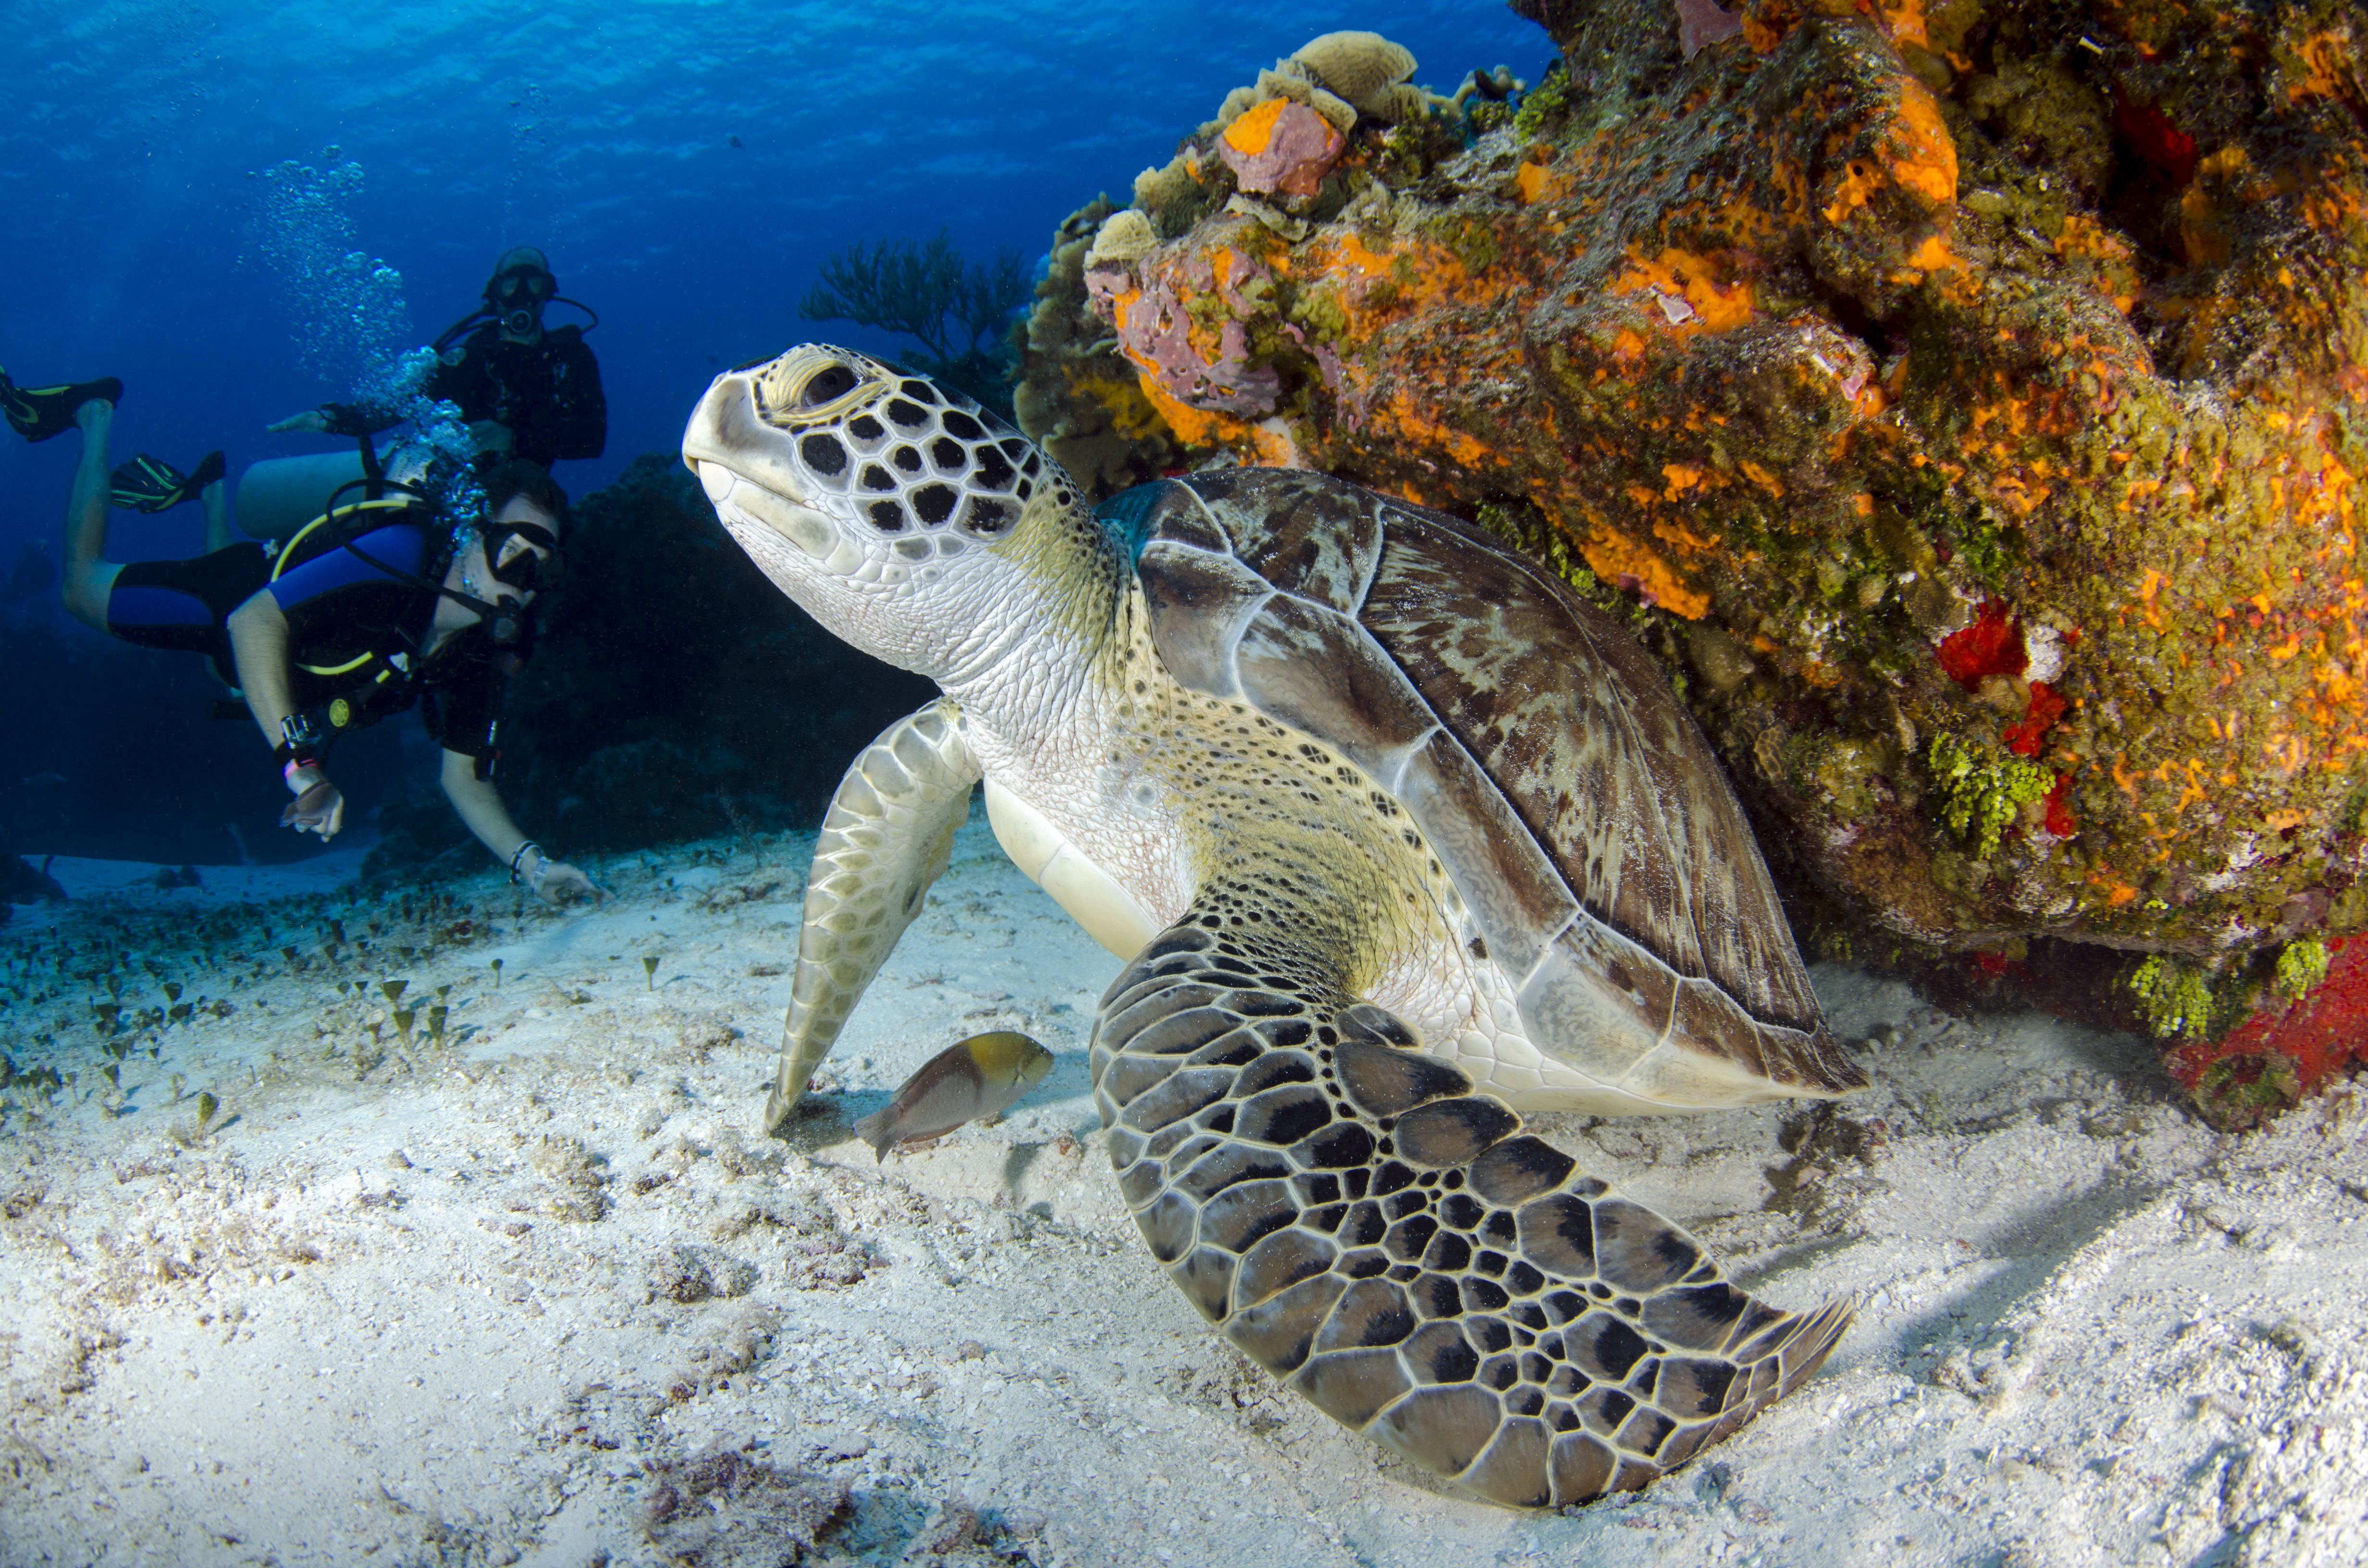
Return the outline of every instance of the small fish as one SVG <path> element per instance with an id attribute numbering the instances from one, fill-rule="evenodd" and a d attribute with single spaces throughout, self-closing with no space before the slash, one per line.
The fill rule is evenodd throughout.
<path id="1" fill-rule="evenodd" d="M 1054 1061 L 1052 1053 L 1028 1036 L 1008 1030 L 976 1035 L 951 1046 L 928 1062 L 899 1088 L 888 1107 L 858 1121 L 855 1130 L 882 1161 L 889 1147 L 928 1141 L 1008 1108 L 1047 1075 Z"/>

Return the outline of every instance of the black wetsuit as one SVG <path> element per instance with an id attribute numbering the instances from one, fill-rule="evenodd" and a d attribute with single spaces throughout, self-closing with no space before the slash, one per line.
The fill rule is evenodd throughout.
<path id="1" fill-rule="evenodd" d="M 484 777 L 496 752 L 499 712 L 507 676 L 518 667 L 524 645 L 496 646 L 483 620 L 454 632 L 426 657 L 420 656 L 439 595 L 382 571 L 336 543 L 324 528 L 316 544 L 300 534 L 277 574 L 262 544 L 243 542 L 188 561 L 129 562 L 119 571 L 108 602 L 108 630 L 136 645 L 206 653 L 225 683 L 236 687 L 236 669 L 226 624 L 231 614 L 260 589 L 269 591 L 288 621 L 290 699 L 297 710 L 327 710 L 329 731 L 361 727 L 417 703 L 429 733 L 446 749 L 475 758 Z M 386 565 L 430 582 L 440 581 L 450 561 L 444 546 L 419 522 L 395 519 L 354 539 L 355 548 Z"/>
<path id="2" fill-rule="evenodd" d="M 512 454 L 547 468 L 555 460 L 598 458 L 605 448 L 606 405 L 596 358 L 574 324 L 547 329 L 538 343 L 523 344 L 502 340 L 497 324 L 487 322 L 462 340 L 458 362 L 438 364 L 425 386 L 427 395 L 456 403 L 464 422 L 495 421 L 512 431 Z"/>

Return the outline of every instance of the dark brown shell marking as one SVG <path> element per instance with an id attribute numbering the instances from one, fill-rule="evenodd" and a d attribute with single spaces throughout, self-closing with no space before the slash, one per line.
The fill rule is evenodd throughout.
<path id="1" fill-rule="evenodd" d="M 1863 1085 L 1864 1075 L 1833 1046 L 1748 825 L 1709 747 L 1649 656 L 1565 585 L 1463 522 L 1315 473 L 1242 468 L 1159 483 L 1148 502 L 1134 500 L 1138 571 L 1162 663 L 1188 688 L 1237 699 L 1341 751 L 1406 806 L 1479 925 L 1493 960 L 1520 990 L 1522 1017 L 1541 1042 L 1624 1037 L 1641 1060 L 1664 1037 L 1785 1086 L 1833 1094 Z M 1652 1091 L 1649 1063 L 1634 1087 Z"/>

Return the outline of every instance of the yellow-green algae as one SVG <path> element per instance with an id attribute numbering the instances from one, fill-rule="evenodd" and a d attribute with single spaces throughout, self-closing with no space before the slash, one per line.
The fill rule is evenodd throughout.
<path id="1" fill-rule="evenodd" d="M 1933 736 L 1925 759 L 1944 796 L 1940 817 L 1952 833 L 1975 839 L 1976 858 L 1987 860 L 1996 849 L 2005 828 L 2021 815 L 2024 807 L 2043 801 L 2053 787 L 2053 776 L 2047 769 L 2008 757 L 1983 755 L 1950 734 Z"/>
<path id="2" fill-rule="evenodd" d="M 2298 1002 L 2326 977 L 2331 963 L 2331 953 L 2324 942 L 2311 937 L 2291 943 L 2279 953 L 2273 975 L 2273 984 L 2277 993 L 2289 1002 Z"/>
<path id="3" fill-rule="evenodd" d="M 2217 1006 L 2210 978 L 2197 966 L 2156 954 L 2143 961 L 2129 978 L 2129 987 L 2135 995 L 2143 1017 L 2156 1037 L 2166 1039 L 2180 1036 L 2199 1040 L 2210 1036 Z"/>

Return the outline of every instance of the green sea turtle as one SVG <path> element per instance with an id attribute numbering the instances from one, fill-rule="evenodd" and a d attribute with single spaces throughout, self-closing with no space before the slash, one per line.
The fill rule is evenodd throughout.
<path id="1" fill-rule="evenodd" d="M 1090 511 L 1058 465 L 960 395 L 849 350 L 806 345 L 718 378 L 691 415 L 682 449 L 727 528 L 760 568 L 825 628 L 884 660 L 935 678 L 945 695 L 886 732 L 849 767 L 818 837 L 769 1128 L 783 1119 L 939 871 L 977 782 L 1006 851 L 1125 966 L 1104 995 L 1091 1041 L 1092 1084 L 1123 1195 L 1156 1257 L 1231 1342 L 1333 1416 L 1470 1492 L 1509 1506 L 1563 1505 L 1643 1484 L 1727 1434 L 1813 1373 L 1850 1319 L 1848 1303 L 1788 1314 L 1734 1289 L 1700 1244 L 1522 1130 L 1516 1108 L 1660 1111 L 1843 1093 L 1865 1080 L 1831 1043 L 1746 823 L 1702 739 L 1650 660 L 1558 581 L 1458 520 L 1307 472 L 1235 468 L 1135 488 Z"/>

